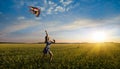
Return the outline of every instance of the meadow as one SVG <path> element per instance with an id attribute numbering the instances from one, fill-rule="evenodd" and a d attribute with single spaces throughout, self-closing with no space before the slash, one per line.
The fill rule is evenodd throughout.
<path id="1" fill-rule="evenodd" d="M 43 62 L 42 60 L 41 60 L 43 48 L 44 48 L 45 44 L 0 44 L 0 69 L 120 69 L 120 44 L 118 43 L 98 43 L 100 44 L 94 43 L 90 43 L 92 44 L 86 43 L 87 44 L 81 43 L 83 44 L 53 44 L 51 45 L 51 49 L 54 55 L 52 63 L 49 63 L 49 55 L 46 56 Z"/>

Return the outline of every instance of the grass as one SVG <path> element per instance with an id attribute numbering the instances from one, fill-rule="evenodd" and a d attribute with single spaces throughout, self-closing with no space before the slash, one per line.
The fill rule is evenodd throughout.
<path id="1" fill-rule="evenodd" d="M 41 60 L 42 52 L 45 45 L 43 44 L 0 44 L 0 69 L 120 69 L 120 44 L 116 43 L 103 43 L 99 44 L 55 44 L 51 45 L 51 49 L 54 55 L 53 60 L 51 65 L 49 62 L 49 55 L 44 58 L 44 61 Z"/>

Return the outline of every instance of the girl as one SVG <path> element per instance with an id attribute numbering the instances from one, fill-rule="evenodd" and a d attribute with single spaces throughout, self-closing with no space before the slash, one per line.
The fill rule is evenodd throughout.
<path id="1" fill-rule="evenodd" d="M 52 43 L 56 43 L 55 42 L 54 38 L 53 41 L 49 40 L 49 37 L 47 31 L 45 29 L 46 36 L 45 37 L 45 41 L 46 45 L 43 51 L 43 57 L 41 58 L 45 58 L 44 57 L 48 52 L 50 56 L 50 61 L 49 59 L 50 63 L 52 60 L 53 54 L 51 50 L 50 51 L 50 46 Z"/>

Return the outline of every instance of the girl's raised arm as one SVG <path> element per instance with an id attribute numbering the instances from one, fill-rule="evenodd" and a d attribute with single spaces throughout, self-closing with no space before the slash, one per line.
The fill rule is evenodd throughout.
<path id="1" fill-rule="evenodd" d="M 46 30 L 45 29 L 46 35 L 47 37 L 48 35 L 48 34 Z"/>

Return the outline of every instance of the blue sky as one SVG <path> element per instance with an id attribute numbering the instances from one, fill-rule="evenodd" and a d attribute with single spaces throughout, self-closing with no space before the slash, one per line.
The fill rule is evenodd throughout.
<path id="1" fill-rule="evenodd" d="M 51 40 L 52 38 L 56 39 L 57 42 L 92 42 L 91 37 L 90 35 L 95 31 L 102 31 L 106 32 L 107 36 L 108 37 L 106 41 L 109 41 L 120 42 L 120 0 L 0 0 L 0 41 L 3 42 L 5 41 L 10 42 L 28 42 L 32 43 L 37 42 L 43 42 L 44 40 L 45 33 L 44 30 L 47 30 L 50 35 Z M 39 17 L 35 17 L 34 15 L 29 12 L 29 10 L 28 6 L 35 6 L 41 9 L 41 13 Z"/>

